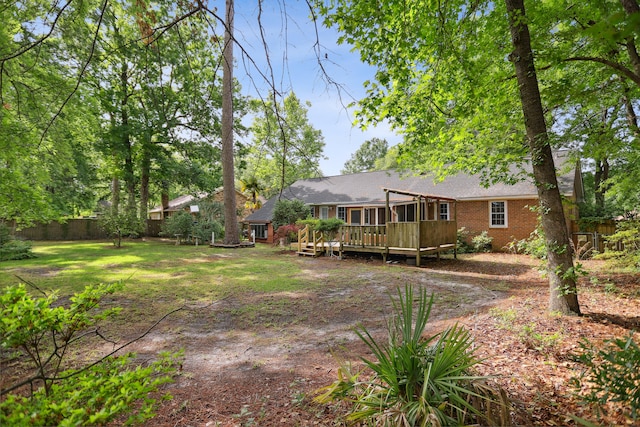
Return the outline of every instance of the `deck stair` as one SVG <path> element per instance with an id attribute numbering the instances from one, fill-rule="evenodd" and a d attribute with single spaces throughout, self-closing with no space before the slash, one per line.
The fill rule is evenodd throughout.
<path id="1" fill-rule="evenodd" d="M 323 233 L 315 231 L 307 226 L 298 232 L 298 255 L 305 256 L 310 256 L 317 257 L 323 254 L 325 250 L 324 238 Z"/>

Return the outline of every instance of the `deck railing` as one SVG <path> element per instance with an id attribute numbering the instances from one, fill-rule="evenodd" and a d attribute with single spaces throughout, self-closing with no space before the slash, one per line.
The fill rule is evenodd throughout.
<path id="1" fill-rule="evenodd" d="M 408 248 L 420 248 L 437 247 L 441 245 L 452 244 L 456 243 L 456 221 L 422 221 L 419 227 L 418 222 L 396 223 L 388 223 L 384 225 L 342 225 L 332 242 L 340 242 L 342 246 L 359 247 L 374 247 L 383 248 L 387 247 Z M 308 226 L 298 232 L 298 251 L 310 246 L 324 248 L 324 241 L 323 234 L 318 232 L 312 232 Z"/>
<path id="2" fill-rule="evenodd" d="M 374 226 L 364 226 L 342 225 L 338 233 L 338 237 L 344 246 L 359 246 L 363 247 L 367 246 L 380 247 L 385 247 L 387 239 L 386 230 L 386 226 L 382 225 Z"/>
<path id="3" fill-rule="evenodd" d="M 345 225 L 340 227 L 338 238 L 344 246 L 377 247 L 387 247 L 414 248 L 418 247 L 418 222 L 407 222 L 405 223 L 389 223 L 385 225 L 371 226 L 363 226 Z M 445 244 L 451 244 L 456 242 L 456 221 L 422 221 L 420 225 L 420 247 L 435 247 Z"/>
<path id="4" fill-rule="evenodd" d="M 306 226 L 302 229 L 298 230 L 298 252 L 301 252 L 303 248 L 308 246 L 309 238 L 309 228 L 310 227 Z"/>
<path id="5" fill-rule="evenodd" d="M 315 250 L 324 250 L 324 237 L 323 233 L 313 230 L 308 226 L 306 226 L 298 231 L 298 252 L 301 252 L 303 248 L 309 247 L 310 245 L 314 247 Z"/>

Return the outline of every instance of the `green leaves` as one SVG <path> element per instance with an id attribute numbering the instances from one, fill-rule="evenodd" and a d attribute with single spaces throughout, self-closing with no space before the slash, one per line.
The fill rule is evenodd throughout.
<path id="1" fill-rule="evenodd" d="M 306 103 L 300 101 L 292 91 L 282 102 L 270 101 L 255 105 L 259 115 L 255 118 L 252 127 L 252 134 L 253 143 L 246 156 L 246 164 L 247 174 L 256 178 L 264 187 L 264 195 L 269 198 L 299 179 L 315 177 L 321 175 L 319 168 L 319 161 L 323 158 L 324 140 L 321 131 L 313 128 L 308 119 Z"/>
<path id="2" fill-rule="evenodd" d="M 98 310 L 100 299 L 122 289 L 123 283 L 90 286 L 69 298 L 68 308 L 60 304 L 57 294 L 36 298 L 29 295 L 24 285 L 10 286 L 0 295 L 0 345 L 3 355 L 8 355 L 21 363 L 21 377 L 13 378 L 9 376 L 3 384 L 6 388 L 2 390 L 3 400 L 0 404 L 0 424 L 45 426 L 104 425 L 120 414 L 128 414 L 127 423 L 140 422 L 152 417 L 156 400 L 149 397 L 149 393 L 157 391 L 159 386 L 170 381 L 170 375 L 175 371 L 182 354 L 161 354 L 158 360 L 145 367 L 136 366 L 133 353 L 118 357 L 105 357 L 83 367 L 78 367 L 78 360 L 69 360 L 67 355 L 75 352 L 74 345 L 79 345 L 84 337 L 99 335 L 98 323 L 119 312 L 119 308 Z M 31 394 L 25 398 L 24 393 L 11 394 L 29 385 Z"/>
<path id="3" fill-rule="evenodd" d="M 287 200 L 283 199 L 276 202 L 273 213 L 273 226 L 276 231 L 280 226 L 295 223 L 299 220 L 307 218 L 310 212 L 309 207 L 302 201 L 297 199 L 291 200 Z"/>
<path id="4" fill-rule="evenodd" d="M 364 142 L 345 164 L 341 173 L 346 174 L 370 171 L 375 169 L 377 161 L 383 159 L 386 155 L 388 151 L 388 143 L 385 139 L 373 138 Z"/>
<path id="5" fill-rule="evenodd" d="M 325 403 L 332 400 L 344 400 L 352 404 L 347 420 L 374 425 L 396 425 L 419 426 L 460 425 L 477 422 L 495 425 L 505 425 L 509 422 L 508 418 L 495 417 L 494 409 L 486 409 L 496 402 L 503 413 L 508 413 L 508 402 L 482 383 L 483 378 L 470 374 L 477 361 L 473 355 L 472 342 L 469 332 L 456 325 L 436 335 L 423 337 L 435 296 L 428 296 L 426 290 L 421 288 L 416 296 L 411 285 L 407 285 L 403 296 L 398 288 L 398 298 L 393 300 L 394 314 L 387 325 L 388 343 L 381 343 L 363 326 L 358 327 L 356 333 L 374 355 L 373 359 L 363 358 L 364 363 L 374 373 L 372 377 L 361 378 L 366 371 L 353 373 L 350 365 L 343 363 L 338 372 L 338 380 L 331 385 L 323 388 L 316 400 Z"/>
<path id="6" fill-rule="evenodd" d="M 632 420 L 637 420 L 639 416 L 640 404 L 640 389 L 637 385 L 640 381 L 640 348 L 634 340 L 634 336 L 631 332 L 627 338 L 617 338 L 605 341 L 605 346 L 599 349 L 595 347 L 593 343 L 586 341 L 580 343 L 583 352 L 578 360 L 585 365 L 586 369 L 580 377 L 573 377 L 572 381 L 584 402 L 595 406 L 598 411 L 606 410 L 608 402 L 617 402 L 622 404 L 625 416 Z"/>

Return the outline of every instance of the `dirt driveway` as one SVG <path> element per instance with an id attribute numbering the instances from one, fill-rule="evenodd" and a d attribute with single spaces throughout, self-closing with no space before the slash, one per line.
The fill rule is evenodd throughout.
<path id="1" fill-rule="evenodd" d="M 455 321 L 465 321 L 505 298 L 508 284 L 528 281 L 537 277 L 527 258 L 508 255 L 476 256 L 462 260 L 430 260 L 424 268 L 410 267 L 401 262 L 384 266 L 381 260 L 355 259 L 303 258 L 283 253 L 291 262 L 300 263 L 306 280 L 325 284 L 296 292 L 272 294 L 257 294 L 242 301 L 231 298 L 189 308 L 170 317 L 132 349 L 144 357 L 165 350 L 185 349 L 185 359 L 182 373 L 168 389 L 174 398 L 162 406 L 158 416 L 147 424 L 155 426 L 275 426 L 340 425 L 341 414 L 332 413 L 332 409 L 311 402 L 313 391 L 336 380 L 337 357 L 355 361 L 368 354 L 353 332 L 355 325 L 363 324 L 375 335 L 383 336 L 386 319 L 390 312 L 390 295 L 407 284 L 424 286 L 436 296 L 429 328 L 436 333 Z"/>

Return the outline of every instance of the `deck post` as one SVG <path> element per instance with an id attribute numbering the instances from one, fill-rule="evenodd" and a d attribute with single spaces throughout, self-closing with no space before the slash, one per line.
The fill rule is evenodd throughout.
<path id="1" fill-rule="evenodd" d="M 386 205 L 385 210 L 386 208 L 385 229 L 385 233 L 384 246 L 387 253 L 388 254 L 389 241 L 388 230 L 388 226 L 386 226 L 386 223 L 390 223 L 392 221 L 390 205 L 389 191 L 385 188 L 386 201 Z"/>
<path id="2" fill-rule="evenodd" d="M 421 202 L 422 198 L 419 196 L 417 199 L 417 210 L 416 214 L 417 220 L 417 245 L 416 264 L 417 268 L 421 266 L 421 224 L 422 223 L 421 218 Z M 428 214 L 428 209 L 427 212 Z"/>
<path id="3" fill-rule="evenodd" d="M 457 227 L 457 200 L 453 202 L 454 208 L 454 220 Z M 454 244 L 454 259 L 457 259 L 457 229 L 456 231 L 456 238 Z"/>

